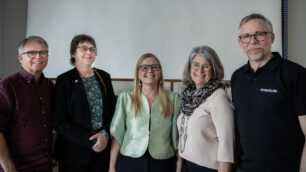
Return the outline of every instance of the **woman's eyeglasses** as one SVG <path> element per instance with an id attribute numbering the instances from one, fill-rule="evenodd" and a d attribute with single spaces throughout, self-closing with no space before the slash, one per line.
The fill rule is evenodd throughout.
<path id="1" fill-rule="evenodd" d="M 150 68 L 152 71 L 159 71 L 160 69 L 160 65 L 158 64 L 153 64 L 151 65 L 140 65 L 139 70 L 143 71 L 141 72 L 145 72 L 149 71 Z"/>
<path id="2" fill-rule="evenodd" d="M 88 51 L 88 49 L 91 53 L 95 53 L 96 55 L 97 52 L 97 48 L 93 47 L 79 46 L 80 47 L 76 47 L 78 48 L 84 53 Z"/>
<path id="3" fill-rule="evenodd" d="M 196 69 L 194 70 L 198 70 L 202 68 L 205 72 L 206 71 L 210 70 L 211 66 L 208 64 L 203 64 L 202 66 L 198 63 L 194 62 L 191 64 L 191 68 Z"/>

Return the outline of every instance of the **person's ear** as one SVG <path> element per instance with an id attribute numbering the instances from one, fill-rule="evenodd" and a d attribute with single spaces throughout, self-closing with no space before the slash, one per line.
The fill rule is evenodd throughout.
<path id="1" fill-rule="evenodd" d="M 240 47 L 243 48 L 243 44 L 239 38 L 238 39 L 237 41 Z"/>
<path id="2" fill-rule="evenodd" d="M 21 64 L 22 61 L 22 57 L 23 59 L 22 55 L 18 55 L 18 59 Z"/>
<path id="3" fill-rule="evenodd" d="M 271 42 L 274 43 L 275 37 L 274 33 L 271 33 Z"/>

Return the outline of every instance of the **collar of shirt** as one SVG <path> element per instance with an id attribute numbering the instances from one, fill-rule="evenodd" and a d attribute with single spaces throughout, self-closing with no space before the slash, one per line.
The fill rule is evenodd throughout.
<path id="1" fill-rule="evenodd" d="M 21 75 L 23 79 L 24 78 L 28 83 L 32 83 L 30 82 L 35 81 L 33 76 L 29 73 L 22 67 L 21 67 L 19 71 L 20 77 Z M 42 73 L 38 81 L 38 83 L 42 83 L 41 82 L 45 77 L 43 73 Z"/>
<path id="2" fill-rule="evenodd" d="M 266 63 L 268 64 L 266 64 L 257 70 L 256 73 L 261 73 L 263 71 L 271 71 L 275 70 L 278 65 L 282 59 L 282 58 L 278 52 L 272 52 L 272 56 L 273 55 L 271 59 Z M 243 71 L 246 73 L 248 73 L 255 74 L 253 70 L 250 65 L 249 60 L 248 63 L 243 67 Z"/>

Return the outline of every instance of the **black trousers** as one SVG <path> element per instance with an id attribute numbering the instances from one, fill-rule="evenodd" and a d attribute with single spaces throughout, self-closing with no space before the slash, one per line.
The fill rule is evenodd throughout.
<path id="1" fill-rule="evenodd" d="M 206 167 L 200 166 L 194 163 L 187 160 L 183 159 L 182 166 L 182 172 L 217 172 L 217 170 L 208 168 Z"/>
<path id="2" fill-rule="evenodd" d="M 299 172 L 301 156 L 299 155 L 300 156 L 295 156 L 275 157 L 271 157 L 269 160 L 268 158 L 262 159 L 250 160 L 240 159 L 236 165 L 233 170 L 233 172 Z"/>
<path id="3" fill-rule="evenodd" d="M 31 171 L 34 172 L 52 172 L 52 170 L 34 170 L 36 171 Z"/>
<path id="4" fill-rule="evenodd" d="M 176 157 L 174 156 L 168 159 L 162 160 L 155 159 L 150 156 L 148 152 L 146 152 L 142 157 L 138 158 L 134 158 L 126 156 L 119 154 L 116 169 L 117 167 L 117 172 L 175 172 L 176 166 Z"/>
<path id="5" fill-rule="evenodd" d="M 48 169 L 44 170 L 34 170 L 30 172 L 52 172 L 52 169 Z M 3 170 L 0 165 L 0 172 L 3 172 Z M 21 171 L 19 170 L 19 172 L 23 172 Z M 28 169 L 27 171 L 29 171 Z"/>
<path id="6" fill-rule="evenodd" d="M 104 154 L 98 154 L 92 151 L 91 158 L 89 162 L 90 163 L 84 164 L 68 163 L 58 162 L 59 168 L 59 172 L 108 172 L 109 168 L 109 156 L 105 156 Z"/>

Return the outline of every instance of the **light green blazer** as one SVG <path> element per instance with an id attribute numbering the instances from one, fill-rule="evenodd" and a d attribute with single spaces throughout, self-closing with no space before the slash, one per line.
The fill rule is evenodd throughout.
<path id="1" fill-rule="evenodd" d="M 126 91 L 119 94 L 117 101 L 115 113 L 111 123 L 110 131 L 112 136 L 121 145 L 120 153 L 126 156 L 137 158 L 143 156 L 147 149 L 148 149 L 151 156 L 156 159 L 166 159 L 174 156 L 178 146 L 178 131 L 176 126 L 176 122 L 180 111 L 180 95 L 171 91 L 167 91 L 169 97 L 172 104 L 174 113 L 166 118 L 161 114 L 161 110 L 159 101 L 159 97 L 153 102 L 150 114 L 149 104 L 144 94 L 141 94 L 141 98 L 142 108 L 139 115 L 135 117 L 134 111 L 131 107 L 132 97 L 133 91 Z"/>

